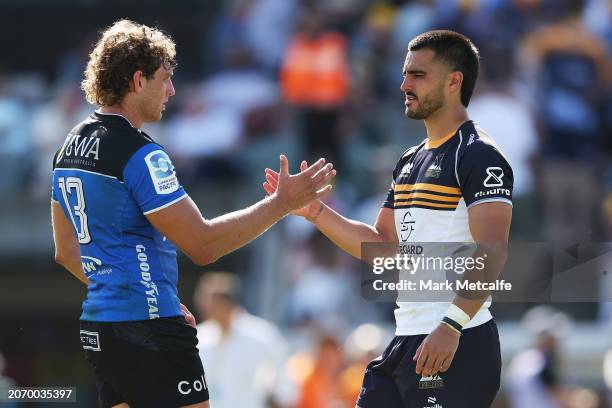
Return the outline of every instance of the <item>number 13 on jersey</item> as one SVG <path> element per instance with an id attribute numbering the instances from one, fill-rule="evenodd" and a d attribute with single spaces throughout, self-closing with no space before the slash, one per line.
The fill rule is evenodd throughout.
<path id="1" fill-rule="evenodd" d="M 87 216 L 85 210 L 86 206 L 84 196 L 82 182 L 80 178 L 76 177 L 58 177 L 58 184 L 72 223 L 77 233 L 78 242 L 81 244 L 87 244 L 92 240 L 89 232 Z M 73 203 L 72 205 L 69 198 L 74 196 Z"/>

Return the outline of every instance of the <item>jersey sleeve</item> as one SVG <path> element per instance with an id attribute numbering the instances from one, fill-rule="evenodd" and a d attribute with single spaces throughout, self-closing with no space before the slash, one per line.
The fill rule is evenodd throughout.
<path id="1" fill-rule="evenodd" d="M 395 182 L 394 180 L 392 181 L 385 200 L 383 201 L 382 206 L 384 208 L 394 209 L 394 194 Z"/>
<path id="2" fill-rule="evenodd" d="M 174 167 L 169 156 L 161 146 L 151 143 L 140 148 L 127 162 L 123 170 L 123 178 L 125 186 L 144 214 L 149 214 L 169 206 L 187 196 L 183 188 L 180 184 Z"/>
<path id="3" fill-rule="evenodd" d="M 481 203 L 497 201 L 504 202 L 512 205 L 513 178 L 513 173 L 509 164 L 502 154 L 493 146 L 480 141 L 474 143 L 468 147 L 457 165 L 457 178 L 467 207 Z"/>

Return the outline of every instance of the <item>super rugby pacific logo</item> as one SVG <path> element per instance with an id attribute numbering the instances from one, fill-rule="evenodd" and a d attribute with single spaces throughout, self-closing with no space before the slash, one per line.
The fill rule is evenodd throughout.
<path id="1" fill-rule="evenodd" d="M 174 167 L 168 155 L 162 150 L 156 150 L 146 155 L 145 162 L 149 170 L 155 190 L 158 194 L 169 194 L 178 190 L 179 186 Z"/>

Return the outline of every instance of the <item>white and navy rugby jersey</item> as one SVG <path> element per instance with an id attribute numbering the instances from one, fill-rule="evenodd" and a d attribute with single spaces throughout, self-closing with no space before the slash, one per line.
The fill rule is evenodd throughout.
<path id="1" fill-rule="evenodd" d="M 513 173 L 509 164 L 491 138 L 478 126 L 468 120 L 455 132 L 433 143 L 426 140 L 405 152 L 401 157 L 393 173 L 393 180 L 383 207 L 393 209 L 397 235 L 400 242 L 474 242 L 469 229 L 468 210 L 471 206 L 486 202 L 499 201 L 512 205 Z M 440 323 L 450 303 L 438 302 L 399 302 L 395 313 L 397 326 L 396 335 L 428 334 Z M 488 309 L 491 304 L 488 300 L 465 328 L 474 327 L 484 323 L 492 318 Z"/>
<path id="2" fill-rule="evenodd" d="M 133 127 L 124 116 L 96 112 L 72 130 L 54 157 L 52 199 L 60 204 L 66 216 L 72 223 L 79 242 L 83 269 L 90 281 L 80 320 L 97 321 L 134 321 L 181 315 L 176 285 L 178 276 L 175 246 L 159 233 L 144 216 L 171 205 L 187 196 L 180 184 L 168 154 L 145 133 Z"/>

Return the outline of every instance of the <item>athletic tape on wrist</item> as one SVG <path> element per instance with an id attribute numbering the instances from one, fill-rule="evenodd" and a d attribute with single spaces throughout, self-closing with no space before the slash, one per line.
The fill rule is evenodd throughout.
<path id="1" fill-rule="evenodd" d="M 468 324 L 471 319 L 469 315 L 460 308 L 454 304 L 451 304 L 446 313 L 445 316 L 457 323 L 463 328 Z"/>

